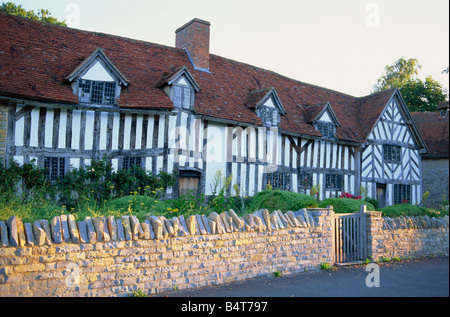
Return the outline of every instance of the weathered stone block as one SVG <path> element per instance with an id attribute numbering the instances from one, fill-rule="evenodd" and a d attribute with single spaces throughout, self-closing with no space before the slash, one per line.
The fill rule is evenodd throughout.
<path id="1" fill-rule="evenodd" d="M 84 223 L 85 221 L 86 225 L 87 236 L 89 243 L 96 243 L 97 241 L 97 234 L 91 217 L 87 216 L 89 217 L 85 217 Z"/>
<path id="2" fill-rule="evenodd" d="M 56 216 L 52 218 L 50 224 L 51 229 L 52 239 L 54 243 L 59 244 L 63 242 L 61 220 L 59 216 Z"/>
<path id="3" fill-rule="evenodd" d="M 113 241 L 117 241 L 117 225 L 114 216 L 110 216 L 108 217 L 107 218 L 107 225 L 110 236 L 110 240 Z"/>
<path id="4" fill-rule="evenodd" d="M 33 233 L 32 226 L 30 223 L 25 223 L 24 226 L 25 235 L 26 241 L 26 245 L 30 246 L 34 246 L 34 237 Z"/>
<path id="5" fill-rule="evenodd" d="M 128 216 L 121 216 L 123 228 L 125 238 L 127 241 L 131 241 L 133 239 L 132 237 L 132 233 L 130 221 L 130 217 Z"/>
<path id="6" fill-rule="evenodd" d="M 89 241 L 88 235 L 87 233 L 87 229 L 85 221 L 78 221 L 78 225 L 79 241 L 81 243 L 88 243 Z"/>
<path id="7" fill-rule="evenodd" d="M 47 220 L 43 219 L 41 220 L 39 220 L 39 222 L 41 226 L 45 233 L 45 244 L 50 245 L 52 245 L 52 241 L 51 234 L 50 226 Z"/>
<path id="8" fill-rule="evenodd" d="M 8 231 L 7 227 L 4 221 L 0 221 L 0 246 L 5 247 L 9 246 Z"/>
<path id="9" fill-rule="evenodd" d="M 64 242 L 67 243 L 70 241 L 70 236 L 68 223 L 68 219 L 67 215 L 61 215 L 60 218 L 61 222 L 62 236 Z"/>
<path id="10" fill-rule="evenodd" d="M 158 217 L 152 215 L 148 215 L 147 218 L 150 222 L 152 226 L 154 234 L 156 239 L 162 239 L 163 237 L 163 224 L 158 218 Z"/>
<path id="11" fill-rule="evenodd" d="M 70 236 L 73 242 L 75 243 L 79 243 L 80 238 L 78 237 L 80 236 L 79 231 L 74 215 L 70 214 L 68 216 L 67 214 L 67 219 L 69 230 Z"/>
<path id="12" fill-rule="evenodd" d="M 18 247 L 19 245 L 19 238 L 17 225 L 18 223 L 18 217 L 14 215 L 13 214 L 6 222 L 6 224 L 8 228 L 9 237 L 9 241 L 10 245 L 14 247 Z"/>

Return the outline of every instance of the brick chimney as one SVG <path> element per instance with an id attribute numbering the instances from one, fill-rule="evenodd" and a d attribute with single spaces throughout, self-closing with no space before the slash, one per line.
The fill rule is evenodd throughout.
<path id="1" fill-rule="evenodd" d="M 195 18 L 176 30 L 176 39 L 175 48 L 183 48 L 186 50 L 193 65 L 197 70 L 209 71 L 209 48 L 210 26 L 210 22 L 209 22 Z"/>

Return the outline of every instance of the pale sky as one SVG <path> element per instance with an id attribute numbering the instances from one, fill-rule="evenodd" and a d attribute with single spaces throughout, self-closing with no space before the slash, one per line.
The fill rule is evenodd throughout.
<path id="1" fill-rule="evenodd" d="M 419 76 L 422 80 L 429 75 L 449 89 L 449 75 L 440 73 L 449 66 L 449 0 L 441 0 L 294 0 L 125 0 L 9 0 L 29 10 L 48 9 L 58 20 L 66 20 L 70 25 L 80 29 L 105 33 L 171 46 L 175 44 L 175 30 L 195 17 L 209 21 L 211 25 L 210 53 L 270 70 L 294 79 L 346 93 L 357 97 L 370 94 L 377 80 L 383 73 L 385 66 L 393 63 L 401 57 L 417 59 L 422 66 Z"/>

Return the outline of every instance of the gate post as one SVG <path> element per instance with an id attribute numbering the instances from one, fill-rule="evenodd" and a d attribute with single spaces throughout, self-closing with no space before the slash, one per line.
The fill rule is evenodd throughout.
<path id="1" fill-rule="evenodd" d="M 367 258 L 367 240 L 366 221 L 367 205 L 361 205 L 359 213 L 361 214 L 360 223 L 360 228 L 359 228 L 361 240 L 360 247 L 361 245 L 361 254 L 363 259 Z"/>

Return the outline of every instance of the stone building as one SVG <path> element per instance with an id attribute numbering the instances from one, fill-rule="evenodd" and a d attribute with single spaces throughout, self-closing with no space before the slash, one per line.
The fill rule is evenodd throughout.
<path id="1" fill-rule="evenodd" d="M 445 195 L 447 201 L 449 198 L 449 117 L 448 112 L 449 102 L 446 101 L 439 104 L 438 111 L 432 112 L 412 112 L 411 114 L 418 127 L 423 138 L 430 152 L 422 155 L 423 192 L 430 191 L 429 197 L 424 201 L 424 205 L 430 207 L 441 207 Z"/>

